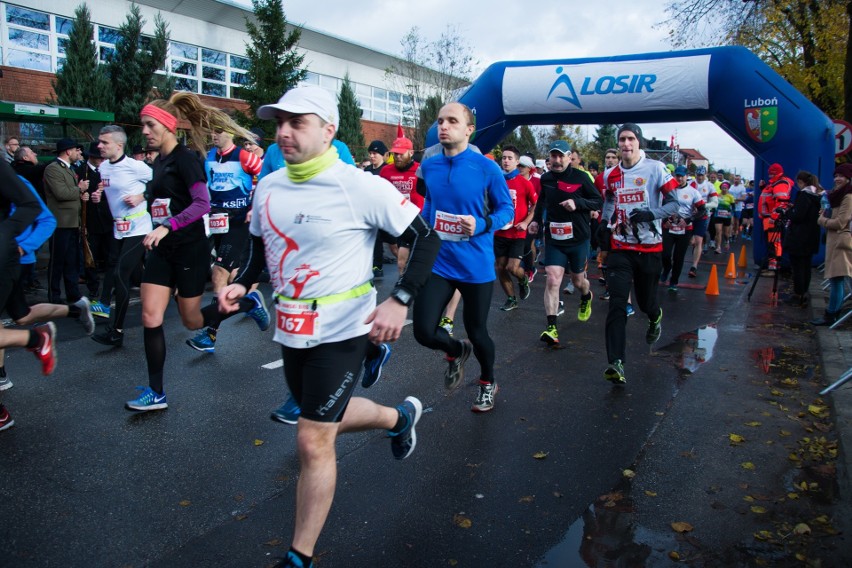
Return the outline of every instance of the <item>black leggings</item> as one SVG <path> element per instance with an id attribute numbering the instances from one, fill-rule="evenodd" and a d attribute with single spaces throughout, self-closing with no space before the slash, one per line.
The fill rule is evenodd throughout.
<path id="1" fill-rule="evenodd" d="M 462 352 L 461 342 L 453 338 L 442 328 L 438 325 L 444 310 L 456 289 L 460 291 L 463 302 L 463 321 L 467 335 L 473 346 L 473 351 L 481 367 L 481 381 L 492 382 L 495 357 L 495 346 L 487 331 L 487 321 L 493 293 L 493 281 L 484 283 L 474 284 L 448 280 L 433 273 L 418 295 L 413 307 L 413 330 L 415 338 L 420 344 L 426 347 L 443 351 L 450 357 L 458 357 Z"/>
<path id="2" fill-rule="evenodd" d="M 681 274 L 685 258 L 692 236 L 692 232 L 688 231 L 684 234 L 672 234 L 667 230 L 663 230 L 663 251 L 662 262 L 663 274 L 670 274 L 670 285 L 677 285 Z"/>
<path id="3" fill-rule="evenodd" d="M 625 363 L 627 314 L 626 307 L 632 286 L 635 291 L 634 299 L 640 310 L 654 320 L 659 316 L 660 309 L 657 297 L 658 284 L 661 268 L 661 255 L 657 253 L 642 253 L 634 251 L 611 251 L 607 258 L 607 286 L 610 293 L 609 308 L 605 326 L 605 334 L 607 353 L 609 363 L 619 360 Z"/>
<path id="4" fill-rule="evenodd" d="M 142 243 L 145 235 L 122 238 L 118 242 L 118 254 L 114 266 L 108 267 L 104 280 L 101 298 L 103 303 L 109 307 L 113 287 L 115 291 L 116 303 L 115 309 L 112 313 L 112 328 L 117 329 L 123 329 L 130 298 L 131 277 L 141 263 L 145 253 L 145 249 Z"/>
<path id="5" fill-rule="evenodd" d="M 804 295 L 808 292 L 810 284 L 812 271 L 811 263 L 812 259 L 812 255 L 796 255 L 790 254 L 789 259 L 792 272 L 793 288 L 794 293 L 800 296 Z"/>

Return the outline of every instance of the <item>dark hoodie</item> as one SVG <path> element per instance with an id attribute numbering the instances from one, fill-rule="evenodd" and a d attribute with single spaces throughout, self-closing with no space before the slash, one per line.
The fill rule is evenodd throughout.
<path id="1" fill-rule="evenodd" d="M 808 186 L 798 191 L 793 207 L 787 211 L 786 216 L 789 221 L 783 247 L 788 254 L 796 256 L 810 256 L 818 252 L 820 240 L 820 228 L 816 221 L 819 215 L 821 194 L 814 186 Z"/>

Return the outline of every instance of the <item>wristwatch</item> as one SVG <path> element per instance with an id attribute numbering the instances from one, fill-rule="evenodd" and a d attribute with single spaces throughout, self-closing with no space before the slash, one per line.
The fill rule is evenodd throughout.
<path id="1" fill-rule="evenodd" d="M 413 296 L 409 292 L 402 288 L 396 288 L 390 293 L 390 297 L 407 307 L 410 306 L 413 301 Z"/>

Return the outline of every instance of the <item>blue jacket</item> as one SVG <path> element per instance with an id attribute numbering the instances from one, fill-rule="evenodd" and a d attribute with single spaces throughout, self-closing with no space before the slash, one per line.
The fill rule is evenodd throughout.
<path id="1" fill-rule="evenodd" d="M 286 163 L 281 152 L 280 147 L 276 144 L 272 144 L 266 150 L 261 171 L 258 175 L 258 181 L 267 175 L 282 168 L 286 167 Z M 355 166 L 354 159 L 346 144 L 336 139 L 332 141 L 332 145 L 337 148 L 340 160 L 350 165 Z"/>
<path id="2" fill-rule="evenodd" d="M 41 211 L 33 223 L 26 228 L 16 239 L 18 246 L 24 251 L 24 255 L 20 259 L 20 264 L 24 265 L 29 264 L 34 264 L 36 261 L 35 251 L 51 237 L 56 227 L 56 219 L 44 202 L 39 196 L 33 185 L 27 180 L 21 176 L 18 176 L 33 194 L 38 201 L 41 207 Z"/>
<path id="3" fill-rule="evenodd" d="M 484 283 L 496 280 L 493 238 L 495 232 L 514 220 L 514 206 L 502 171 L 494 161 L 469 149 L 453 157 L 446 157 L 443 152 L 427 159 L 421 165 L 421 170 L 427 190 L 423 209 L 421 215 L 431 226 L 435 227 L 436 211 L 441 211 L 456 215 L 470 215 L 476 219 L 476 230 L 468 241 L 443 241 L 433 268 L 434 273 L 447 279 L 468 283 Z"/>

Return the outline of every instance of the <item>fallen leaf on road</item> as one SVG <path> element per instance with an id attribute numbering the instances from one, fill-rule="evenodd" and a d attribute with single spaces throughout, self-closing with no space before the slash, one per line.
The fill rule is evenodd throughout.
<path id="1" fill-rule="evenodd" d="M 773 534 L 769 531 L 765 530 L 762 530 L 757 533 L 754 533 L 754 537 L 758 539 L 759 540 L 770 540 L 773 538 Z"/>
<path id="2" fill-rule="evenodd" d="M 743 469 L 751 470 L 755 470 L 755 465 L 751 462 L 744 462 L 740 464 Z"/>
<path id="3" fill-rule="evenodd" d="M 657 493 L 649 490 L 646 490 L 645 493 L 647 496 L 652 497 L 656 497 L 657 495 Z"/>
<path id="4" fill-rule="evenodd" d="M 788 437 L 792 435 L 793 434 L 789 431 L 785 430 L 780 430 L 779 434 L 783 437 Z"/>
<path id="5" fill-rule="evenodd" d="M 672 529 L 676 532 L 681 533 L 691 532 L 693 530 L 693 526 L 686 522 L 672 522 L 671 525 Z"/>
<path id="6" fill-rule="evenodd" d="M 518 502 L 521 503 L 529 503 L 533 501 L 535 497 L 533 495 L 529 495 L 527 496 L 521 497 Z"/>
<path id="7" fill-rule="evenodd" d="M 265 546 L 272 546 L 272 547 L 281 545 L 283 542 L 283 540 L 279 538 L 275 538 L 264 543 Z"/>
<path id="8" fill-rule="evenodd" d="M 803 523 L 799 523 L 794 527 L 793 532 L 798 535 L 809 534 L 811 533 L 811 529 L 807 524 Z"/>
<path id="9" fill-rule="evenodd" d="M 670 551 L 668 554 L 669 558 L 673 560 L 674 561 L 678 561 L 680 560 L 680 556 L 678 552 L 676 551 Z"/>
<path id="10" fill-rule="evenodd" d="M 183 500 L 179 502 L 179 505 L 183 507 L 186 507 L 191 505 L 191 502 L 188 500 Z"/>
<path id="11" fill-rule="evenodd" d="M 750 508 L 750 510 L 754 513 L 758 514 L 762 514 L 767 512 L 766 508 L 756 505 Z"/>
<path id="12" fill-rule="evenodd" d="M 729 439 L 731 443 L 731 445 L 737 445 L 743 443 L 745 440 L 745 438 L 737 434 L 729 434 Z"/>
<path id="13" fill-rule="evenodd" d="M 758 427 L 762 425 L 762 423 L 757 421 L 753 421 L 745 423 L 746 426 L 753 427 Z"/>
<path id="14" fill-rule="evenodd" d="M 471 519 L 459 514 L 455 514 L 453 518 L 453 523 L 461 528 L 467 529 L 471 528 L 472 524 Z"/>
<path id="15" fill-rule="evenodd" d="M 260 446 L 264 444 L 264 441 L 259 439 L 255 439 L 254 441 L 254 445 L 256 446 Z"/>
<path id="16" fill-rule="evenodd" d="M 625 469 L 622 473 L 625 478 L 632 479 L 636 475 L 634 471 L 629 469 Z"/>
<path id="17" fill-rule="evenodd" d="M 548 456 L 547 452 L 540 451 L 533 454 L 533 458 L 541 460 L 544 459 Z"/>

